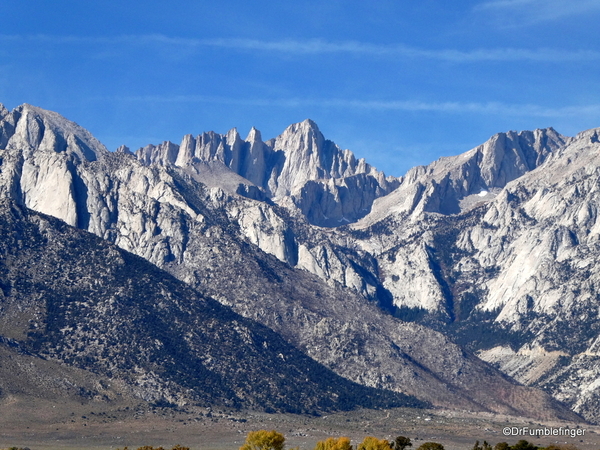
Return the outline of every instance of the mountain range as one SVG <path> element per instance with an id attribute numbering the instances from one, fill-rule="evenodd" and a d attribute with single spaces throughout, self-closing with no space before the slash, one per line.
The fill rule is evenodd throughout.
<path id="1" fill-rule="evenodd" d="M 33 366 L 56 363 L 87 371 L 90 376 L 85 383 L 68 373 L 60 379 L 41 369 L 32 377 L 35 384 L 63 384 L 79 395 L 99 400 L 109 400 L 125 395 L 157 404 L 184 405 L 191 401 L 205 406 L 215 404 L 238 408 L 305 413 L 365 406 L 423 406 L 424 402 L 393 392 L 382 392 L 353 383 L 333 373 L 296 349 L 271 330 L 239 315 L 214 300 L 202 296 L 188 286 L 144 260 L 88 233 L 69 226 L 59 220 L 22 207 L 4 198 L 0 205 L 0 231 L 3 237 L 0 247 L 3 258 L 1 265 L 2 311 L 0 322 L 4 351 L 8 351 L 13 373 L 0 379 L 3 393 L 15 394 L 11 381 L 21 377 L 27 365 L 22 356 Z"/>
<path id="2" fill-rule="evenodd" d="M 58 361 L 112 380 L 131 395 L 150 400 L 222 402 L 252 408 L 305 411 L 362 406 L 423 405 L 505 413 L 545 419 L 600 421 L 597 354 L 598 276 L 595 266 L 600 228 L 597 218 L 600 145 L 596 129 L 568 138 L 551 129 L 502 133 L 469 152 L 412 169 L 403 178 L 388 177 L 326 139 L 311 120 L 289 126 L 280 136 L 264 142 L 255 128 L 244 141 L 236 131 L 184 136 L 179 145 L 168 142 L 131 151 L 124 146 L 111 153 L 87 131 L 58 114 L 24 104 L 10 112 L 0 105 L 0 195 L 3 199 L 3 235 L 16 236 L 3 246 L 1 341 L 8 350 L 52 363 Z M 287 387 L 276 377 L 264 378 L 270 389 L 256 390 L 262 370 L 243 372 L 249 366 L 230 346 L 278 371 L 307 379 Z M 145 350 L 120 360 L 108 356 L 130 341 Z M 263 349 L 241 347 L 240 338 L 259 335 Z M 233 371 L 248 381 L 220 385 L 224 371 Z M 210 329 L 202 336 L 183 330 Z M 91 260 L 80 261 L 81 247 Z M 207 340 L 225 343 L 205 348 Z M 44 249 L 73 247 L 75 252 Z M 19 240 L 20 228 L 31 231 Z"/>

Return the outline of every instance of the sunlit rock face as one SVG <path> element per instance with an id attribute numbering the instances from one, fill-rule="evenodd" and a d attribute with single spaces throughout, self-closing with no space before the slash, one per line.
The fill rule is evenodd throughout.
<path id="1" fill-rule="evenodd" d="M 364 385 L 402 391 L 441 406 L 529 415 L 568 416 L 539 391 L 518 386 L 464 349 L 471 350 L 520 382 L 543 388 L 591 420 L 599 420 L 593 372 L 597 331 L 597 234 L 598 141 L 594 129 L 569 139 L 551 129 L 500 134 L 467 153 L 413 169 L 400 179 L 388 178 L 325 139 L 312 121 L 292 125 L 278 137 L 264 142 L 255 128 L 244 141 L 235 129 L 223 136 L 212 132 L 185 136 L 180 144 L 164 143 L 130 152 L 123 148 L 112 154 L 83 129 L 56 114 L 25 105 L 12 112 L 0 108 L 0 193 L 20 204 L 54 216 L 97 235 L 144 258 L 223 303 L 277 331 L 305 353 L 340 374 Z M 398 321 L 390 313 L 414 323 Z M 569 387 L 577 380 L 582 388 Z"/>
<path id="2" fill-rule="evenodd" d="M 332 142 L 325 139 L 315 123 L 309 120 L 289 126 L 279 137 L 263 142 L 259 131 L 253 128 L 243 141 L 236 129 L 232 129 L 225 136 L 210 132 L 196 136 L 186 135 L 179 146 L 168 142 L 156 146 L 150 145 L 136 151 L 137 158 L 145 164 L 173 165 L 195 171 L 199 180 L 207 184 L 220 187 L 228 191 L 258 199 L 270 198 L 277 203 L 293 202 L 310 223 L 321 226 L 332 227 L 354 222 L 368 213 L 375 199 L 392 191 L 399 183 L 394 177 L 387 177 L 370 166 L 362 159 L 357 160 L 349 150 L 342 150 Z M 221 177 L 216 177 L 211 174 L 219 164 L 223 166 L 220 171 Z M 257 198 L 257 191 L 262 193 L 262 198 Z"/>
<path id="3" fill-rule="evenodd" d="M 308 414 L 357 408 L 422 407 L 427 405 L 413 397 L 395 392 L 377 390 L 353 383 L 319 364 L 268 328 L 237 314 L 227 307 L 207 297 L 148 262 L 93 235 L 5 199 L 0 199 L 0 333 L 0 353 L 3 357 L 0 382 L 3 398 L 15 399 L 25 396 L 35 399 L 71 399 L 87 403 L 130 400 L 178 406 L 189 404 Z"/>
<path id="4" fill-rule="evenodd" d="M 522 383 L 542 387 L 591 420 L 598 420 L 597 354 L 600 274 L 596 262 L 600 254 L 598 209 L 600 205 L 600 146 L 597 129 L 588 130 L 572 138 L 566 138 L 549 129 L 526 133 L 498 135 L 483 145 L 457 157 L 447 158 L 409 172 L 398 189 L 387 196 L 376 200 L 371 213 L 351 227 L 359 247 L 375 257 L 378 262 L 382 281 L 402 317 L 420 321 L 452 335 L 479 355 Z"/>

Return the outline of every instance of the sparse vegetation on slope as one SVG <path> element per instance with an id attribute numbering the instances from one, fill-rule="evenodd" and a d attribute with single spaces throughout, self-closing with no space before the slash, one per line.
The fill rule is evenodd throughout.
<path id="1" fill-rule="evenodd" d="M 60 220 L 34 212 L 3 199 L 0 203 L 0 287 L 0 335 L 7 343 L 33 355 L 92 372 L 106 384 L 123 383 L 130 395 L 150 402 L 216 404 L 270 411 L 305 413 L 358 407 L 421 406 L 425 404 L 406 395 L 364 387 L 342 378 L 309 358 L 269 329 L 237 314 L 212 299 L 205 297 L 143 259 L 126 252 L 86 232 L 70 227 Z M 101 397 L 99 388 L 85 393 L 88 398 Z M 4 386 L 3 391 L 10 393 L 14 386 Z"/>

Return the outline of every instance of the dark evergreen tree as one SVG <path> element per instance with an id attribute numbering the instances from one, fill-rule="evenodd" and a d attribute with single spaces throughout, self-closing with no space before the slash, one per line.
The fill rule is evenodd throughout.
<path id="1" fill-rule="evenodd" d="M 511 446 L 511 450 L 538 450 L 538 447 L 529 442 L 525 440 L 520 440 L 513 446 Z"/>
<path id="2" fill-rule="evenodd" d="M 426 442 L 419 446 L 417 450 L 445 450 L 443 445 L 435 442 Z"/>
<path id="3" fill-rule="evenodd" d="M 410 438 L 403 436 L 397 436 L 391 445 L 394 450 L 405 450 L 406 447 L 411 447 L 412 445 Z"/>

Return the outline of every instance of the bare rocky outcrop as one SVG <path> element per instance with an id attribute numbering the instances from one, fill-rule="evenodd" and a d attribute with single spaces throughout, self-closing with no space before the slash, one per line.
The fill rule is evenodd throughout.
<path id="1" fill-rule="evenodd" d="M 398 184 L 394 178 L 387 177 L 370 166 L 363 159 L 357 160 L 349 150 L 342 150 L 332 142 L 325 139 L 315 123 L 309 120 L 289 126 L 279 137 L 263 142 L 259 131 L 253 128 L 243 141 L 235 128 L 224 135 L 208 132 L 198 136 L 186 135 L 179 146 L 166 142 L 157 146 L 149 145 L 136 152 L 138 159 L 147 165 L 154 164 L 169 166 L 196 168 L 198 180 L 209 185 L 222 188 L 229 192 L 257 199 L 271 198 L 276 202 L 284 202 L 290 198 L 310 223 L 322 226 L 337 226 L 356 221 L 368 213 L 375 199 L 392 191 Z M 207 164 L 212 166 L 223 165 L 220 178 L 205 176 L 201 167 Z M 242 188 L 232 189 L 230 179 L 235 179 Z M 258 188 L 263 196 L 256 193 Z"/>
<path id="2" fill-rule="evenodd" d="M 383 311 L 356 291 L 346 288 L 335 280 L 343 276 L 347 285 L 382 298 L 377 255 L 358 247 L 356 237 L 333 230 L 314 227 L 308 224 L 290 196 L 282 198 L 280 205 L 236 195 L 219 187 L 203 184 L 192 166 L 163 163 L 174 156 L 169 145 L 164 146 L 163 160 L 147 165 L 127 152 L 110 153 L 89 139 L 93 159 L 81 158 L 76 147 L 52 147 L 22 150 L 8 145 L 0 151 L 2 160 L 2 195 L 27 206 L 27 198 L 36 198 L 59 218 L 70 218 L 71 222 L 146 259 L 247 317 L 254 319 L 270 327 L 303 352 L 344 377 L 370 387 L 385 388 L 411 395 L 443 407 L 508 413 L 540 418 L 578 418 L 539 390 L 520 386 L 440 333 L 423 326 L 399 321 Z M 213 145 L 218 139 L 209 135 L 193 147 L 215 157 L 203 165 L 217 164 L 233 173 L 226 164 L 229 149 L 223 142 L 239 142 L 234 133 L 230 133 L 217 145 Z M 59 197 L 36 177 L 26 178 L 24 167 L 52 167 L 57 165 L 71 196 L 61 191 Z M 20 130 L 26 130 L 33 121 L 45 123 L 45 111 L 23 107 L 28 111 Z M 54 124 L 55 134 L 65 136 L 75 125 L 61 118 Z M 308 271 L 295 269 L 294 265 L 321 271 L 327 282 Z M 331 167 L 339 167 L 339 174 L 349 173 L 338 159 Z M 74 204 L 75 216 L 68 216 L 69 202 Z M 14 142 L 25 137 L 14 134 L 8 139 Z M 270 246 L 273 256 L 261 250 Z M 64 197 L 64 203 L 52 203 Z M 316 145 L 321 141 L 313 134 Z"/>
<path id="3" fill-rule="evenodd" d="M 384 286 L 392 295 L 399 316 L 429 324 L 478 352 L 479 356 L 525 384 L 542 387 L 590 420 L 598 421 L 600 391 L 596 384 L 599 284 L 600 276 L 595 263 L 599 255 L 598 182 L 600 175 L 600 145 L 597 141 L 598 129 L 591 129 L 573 138 L 558 137 L 551 129 L 524 135 L 536 137 L 529 160 L 537 163 L 511 181 L 452 214 L 430 200 L 440 185 L 433 176 L 443 162 L 434 163 L 433 169 L 423 168 L 413 182 L 422 186 L 419 201 L 401 200 L 402 186 L 387 197 L 377 200 L 372 213 L 356 224 L 351 232 L 360 247 L 377 259 Z M 446 186 L 457 186 L 454 174 L 464 170 L 460 156 L 444 161 Z M 489 143 L 462 156 L 466 160 L 481 150 L 496 148 L 501 139 L 495 137 Z M 496 174 L 497 181 L 511 178 L 489 169 L 478 172 Z M 452 204 L 461 206 L 463 199 L 453 194 L 450 198 Z M 471 183 L 465 173 L 464 187 Z M 427 209 L 432 204 L 437 205 L 433 212 Z"/>
<path id="4" fill-rule="evenodd" d="M 269 329 L 200 294 L 152 264 L 86 232 L 68 226 L 63 222 L 18 206 L 3 198 L 0 202 L 0 232 L 3 237 L 0 248 L 0 355 L 8 355 L 17 374 L 21 371 L 30 382 L 24 385 L 13 373 L 0 379 L 1 395 L 26 395 L 46 398 L 62 394 L 100 401 L 113 399 L 122 394 L 149 402 L 182 406 L 190 402 L 206 406 L 218 405 L 275 412 L 309 413 L 362 407 L 427 406 L 414 398 L 393 392 L 376 390 L 350 382 L 315 362 Z M 30 365 L 29 370 L 22 370 L 25 363 Z"/>
<path id="5" fill-rule="evenodd" d="M 404 213 L 417 215 L 422 212 L 438 213 L 447 215 L 460 213 L 481 202 L 488 201 L 510 182 L 539 166 L 554 152 L 565 144 L 567 138 L 550 128 L 541 130 L 517 132 L 500 133 L 492 137 L 485 143 L 469 151 L 457 156 L 441 158 L 429 165 L 416 167 L 408 171 L 406 175 L 400 178 L 400 187 L 388 196 L 375 201 L 371 214 L 363 219 L 358 227 L 366 226 L 392 214 L 400 214 Z"/>

